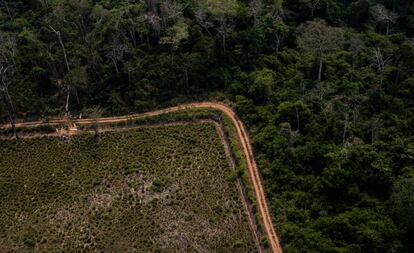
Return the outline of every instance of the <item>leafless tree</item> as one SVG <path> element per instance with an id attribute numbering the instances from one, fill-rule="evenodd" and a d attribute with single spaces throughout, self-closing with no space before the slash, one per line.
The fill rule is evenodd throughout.
<path id="1" fill-rule="evenodd" d="M 276 22 L 275 27 L 275 40 L 276 44 L 275 49 L 275 53 L 276 57 L 278 56 L 279 52 L 280 45 L 281 45 L 285 38 L 288 34 L 289 30 L 289 27 L 282 21 L 280 20 Z"/>
<path id="2" fill-rule="evenodd" d="M 372 13 L 374 20 L 378 23 L 385 22 L 386 24 L 386 35 L 389 35 L 390 25 L 395 23 L 397 20 L 399 16 L 398 14 L 391 11 L 387 9 L 382 5 L 380 4 L 376 4 L 372 9 Z"/>
<path id="3" fill-rule="evenodd" d="M 298 38 L 298 46 L 306 52 L 313 54 L 318 58 L 319 62 L 318 81 L 321 81 L 322 72 L 323 58 L 324 54 L 330 52 L 335 51 L 339 49 L 343 46 L 344 42 L 344 32 L 341 28 L 333 27 L 328 26 L 325 21 L 321 20 L 316 20 L 314 21 L 309 21 L 301 25 L 298 29 L 300 35 Z"/>
<path id="4" fill-rule="evenodd" d="M 11 123 L 14 136 L 18 139 L 18 137 L 15 125 L 16 117 L 16 113 L 13 102 L 8 89 L 10 82 L 10 78 L 12 70 L 17 66 L 14 59 L 16 54 L 17 48 L 17 37 L 15 33 L 1 32 L 0 30 L 0 93 L 6 109 L 10 123 Z"/>
<path id="5" fill-rule="evenodd" d="M 383 76 L 385 69 L 388 65 L 391 59 L 391 56 L 385 57 L 380 48 L 375 48 L 372 53 L 373 55 L 373 61 L 378 73 L 380 74 L 380 78 L 379 89 L 380 91 L 382 89 L 383 81 Z"/>
<path id="6" fill-rule="evenodd" d="M 208 16 L 207 13 L 206 13 L 201 10 L 197 10 L 195 13 L 196 22 L 203 28 L 205 29 L 207 33 L 211 36 L 212 35 L 209 29 L 213 27 L 214 27 L 214 25 L 212 21 L 210 21 Z"/>
<path id="7" fill-rule="evenodd" d="M 217 29 L 217 31 L 221 37 L 222 39 L 223 54 L 225 55 L 226 53 L 226 39 L 228 34 L 230 30 L 232 25 L 231 21 L 224 18 L 223 18 L 219 20 L 220 25 Z"/>
<path id="8" fill-rule="evenodd" d="M 49 26 L 50 30 L 56 35 L 59 43 L 62 49 L 63 54 L 66 68 L 68 74 L 70 71 L 70 67 L 66 50 L 65 45 L 64 45 L 60 31 L 55 30 L 50 24 Z M 66 83 L 66 97 L 65 112 L 66 116 L 69 116 L 69 110 L 70 92 L 70 84 L 68 83 Z"/>
<path id="9" fill-rule="evenodd" d="M 174 20 L 181 16 L 182 16 L 185 6 L 182 5 L 176 1 L 170 0 L 164 0 L 162 4 L 160 6 L 160 12 L 163 19 L 167 21 Z"/>
<path id="10" fill-rule="evenodd" d="M 263 4 L 262 0 L 251 0 L 249 3 L 249 11 L 252 16 L 254 20 L 254 25 L 256 25 L 259 20 L 260 17 L 263 11 Z"/>
<path id="11" fill-rule="evenodd" d="M 348 96 L 341 95 L 334 97 L 334 100 L 337 99 L 336 105 L 338 114 L 344 114 L 343 125 L 342 143 L 345 143 L 348 129 L 353 122 L 355 125 L 359 111 L 359 107 L 362 100 L 361 96 Z M 350 115 L 354 116 L 352 117 L 350 121 Z"/>
<path id="12" fill-rule="evenodd" d="M 2 95 L 2 99 L 3 99 L 8 116 L 10 122 L 12 127 L 13 135 L 17 138 L 18 138 L 18 134 L 17 133 L 15 124 L 16 120 L 16 112 L 14 107 L 13 102 L 8 89 L 9 84 L 8 73 L 9 67 L 0 66 L 0 91 Z"/>
<path id="13" fill-rule="evenodd" d="M 151 27 L 157 37 L 160 37 L 161 31 L 161 20 L 157 13 L 151 12 L 149 12 L 144 15 L 145 19 Z"/>
<path id="14" fill-rule="evenodd" d="M 1 32 L 0 30 L 0 62 L 3 63 L 10 62 L 15 66 L 16 64 L 14 59 L 16 54 L 17 48 L 16 46 L 17 42 L 17 38 L 16 34 L 7 32 Z"/>
<path id="15" fill-rule="evenodd" d="M 128 46 L 120 41 L 119 38 L 114 38 L 112 41 L 110 50 L 106 55 L 106 57 L 110 59 L 114 65 L 116 72 L 119 73 L 119 70 L 118 63 L 123 60 L 124 56 L 128 51 Z"/>

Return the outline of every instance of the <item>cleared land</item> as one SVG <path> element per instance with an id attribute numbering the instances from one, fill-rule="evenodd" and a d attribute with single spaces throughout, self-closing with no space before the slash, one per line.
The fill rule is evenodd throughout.
<path id="1" fill-rule="evenodd" d="M 106 252 L 160 252 L 183 251 L 253 252 L 257 251 L 246 213 L 234 180 L 230 180 L 232 173 L 220 138 L 214 125 L 210 123 L 194 123 L 183 125 L 142 128 L 125 131 L 102 133 L 98 139 L 89 134 L 78 135 L 65 142 L 55 138 L 47 138 L 15 140 L 0 140 L 0 199 L 0 252 L 42 251 L 51 252 L 55 251 L 78 252 L 82 250 L 102 250 Z"/>
<path id="2" fill-rule="evenodd" d="M 106 124 L 119 123 L 151 118 L 166 115 L 173 112 L 185 112 L 194 108 L 201 109 L 211 109 L 220 111 L 227 119 L 229 123 L 227 127 L 232 128 L 232 139 L 236 140 L 237 144 L 233 143 L 242 152 L 242 156 L 239 161 L 246 166 L 252 187 L 253 187 L 260 217 L 266 234 L 269 245 L 273 253 L 283 253 L 278 236 L 272 222 L 272 218 L 270 214 L 264 191 L 263 184 L 254 157 L 252 146 L 250 142 L 249 136 L 242 121 L 238 117 L 231 107 L 221 103 L 211 102 L 195 102 L 197 103 L 184 104 L 177 106 L 144 113 L 125 116 L 111 117 L 95 119 L 79 119 L 72 121 L 81 126 L 95 124 L 93 123 Z M 58 118 L 54 118 L 46 121 L 24 122 L 16 124 L 17 127 L 24 128 L 33 128 L 42 127 L 46 128 L 69 123 L 66 119 Z M 10 125 L 1 125 L 0 129 L 5 130 L 10 129 Z"/>

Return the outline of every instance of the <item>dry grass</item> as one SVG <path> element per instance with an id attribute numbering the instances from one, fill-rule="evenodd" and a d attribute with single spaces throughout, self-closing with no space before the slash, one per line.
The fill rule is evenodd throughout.
<path id="1" fill-rule="evenodd" d="M 17 141 L 0 140 L 0 195 L 1 199 L 0 230 L 0 252 L 26 252 L 35 251 L 54 252 L 58 251 L 71 252 L 90 251 L 123 252 L 255 252 L 255 246 L 244 209 L 234 181 L 228 179 L 230 168 L 221 142 L 214 125 L 209 123 L 156 127 L 117 132 L 105 132 L 98 139 L 90 135 L 75 136 L 67 143 L 54 138 L 26 139 Z"/>

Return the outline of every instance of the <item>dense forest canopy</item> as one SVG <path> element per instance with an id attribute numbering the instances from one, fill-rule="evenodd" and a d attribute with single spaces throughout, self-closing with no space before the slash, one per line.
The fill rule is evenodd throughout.
<path id="1" fill-rule="evenodd" d="M 30 119 L 70 113 L 76 115 L 93 107 L 112 115 L 142 111 L 165 105 L 205 99 L 226 100 L 234 102 L 238 112 L 250 129 L 275 220 L 285 252 L 414 252 L 414 246 L 414 19 L 414 3 L 410 0 L 179 0 L 0 0 L 0 85 L 1 99 L 0 116 L 4 122 L 18 118 Z"/>

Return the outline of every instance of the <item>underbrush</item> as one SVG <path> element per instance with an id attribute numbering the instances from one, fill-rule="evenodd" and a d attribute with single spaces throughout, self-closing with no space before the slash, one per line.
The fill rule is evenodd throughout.
<path id="1" fill-rule="evenodd" d="M 41 134 L 48 134 L 56 132 L 56 126 L 48 125 L 42 125 L 44 126 L 26 127 L 16 127 L 16 131 L 18 135 L 22 135 Z M 10 128 L 0 128 L 0 137 L 12 137 L 13 135 L 13 130 Z"/>

